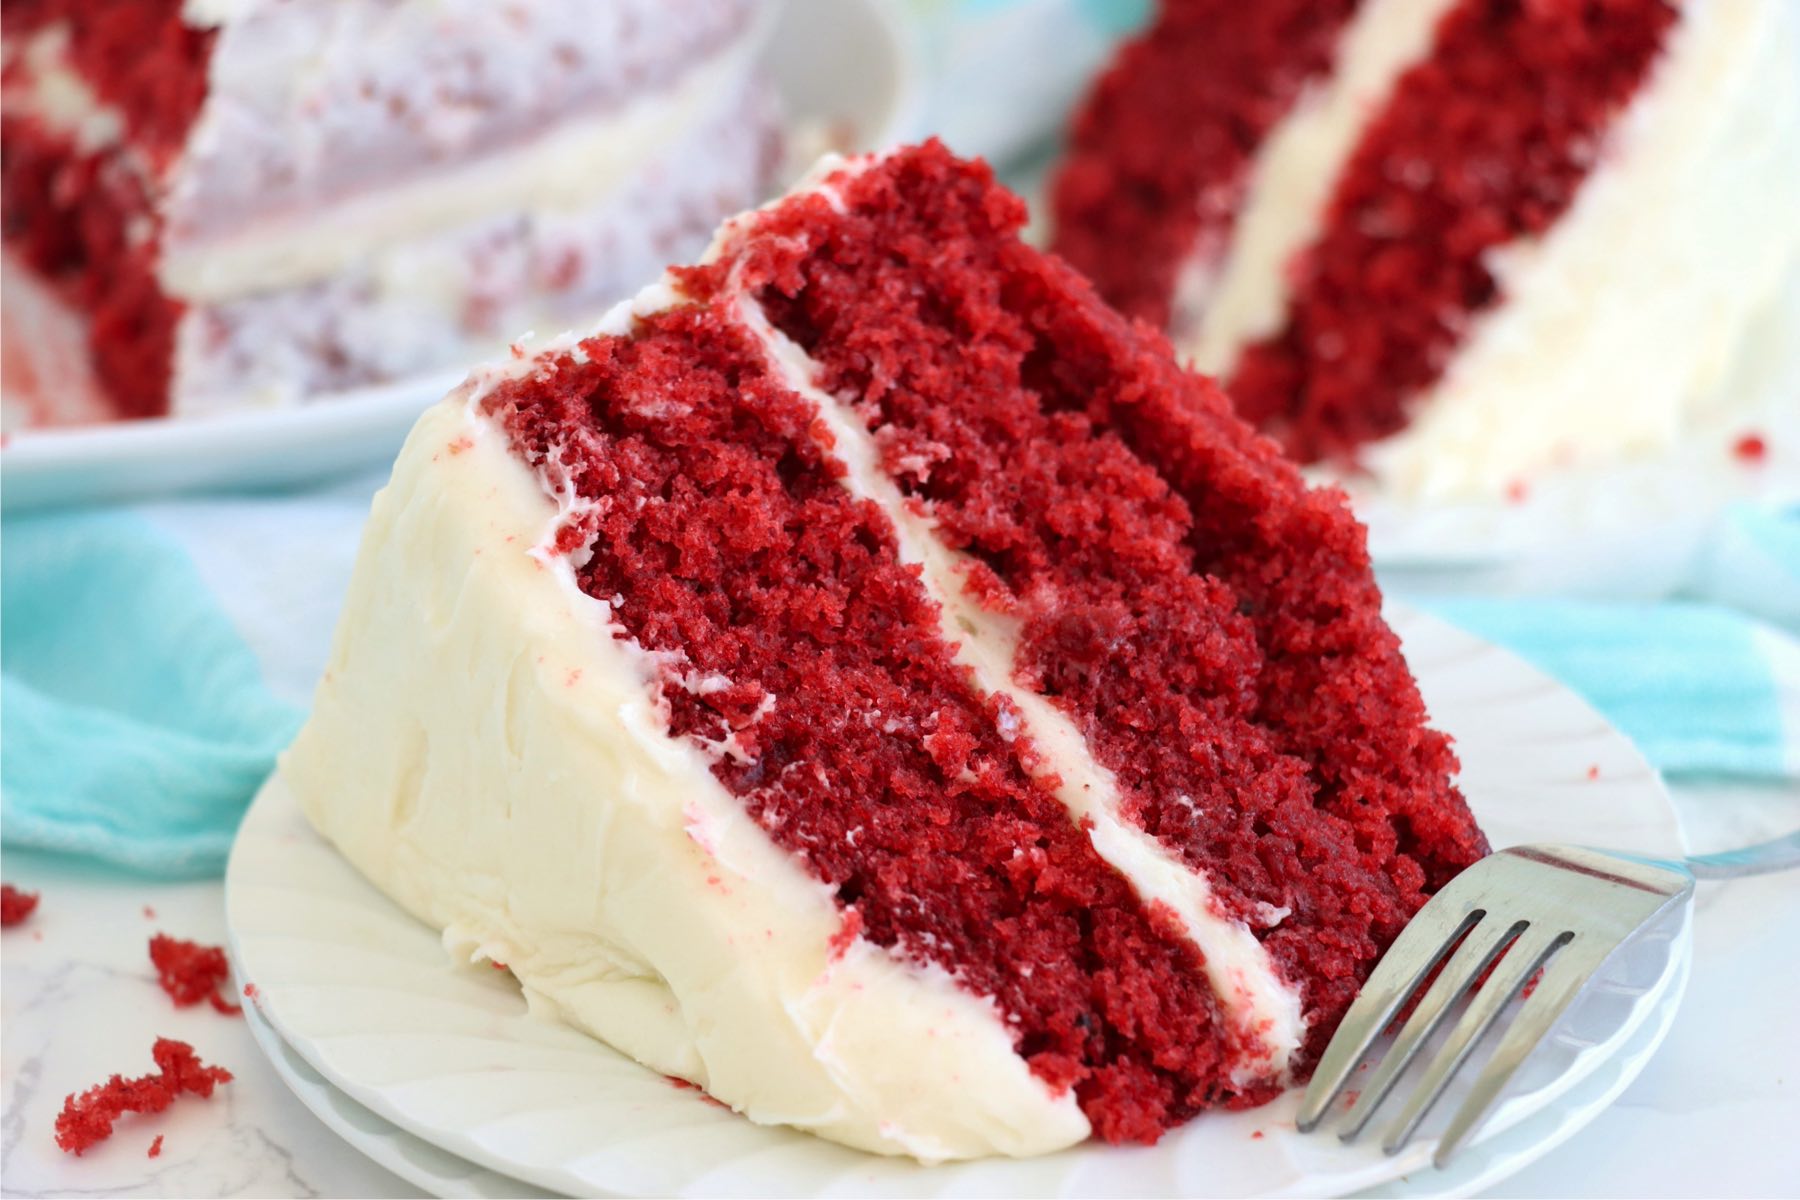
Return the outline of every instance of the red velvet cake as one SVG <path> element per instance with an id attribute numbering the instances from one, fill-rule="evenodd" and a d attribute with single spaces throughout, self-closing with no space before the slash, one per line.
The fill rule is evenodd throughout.
<path id="1" fill-rule="evenodd" d="M 1785 0 L 1163 0 L 1152 28 L 1124 47 L 1081 111 L 1054 187 L 1055 247 L 1122 310 L 1168 330 L 1185 358 L 1223 379 L 1239 410 L 1301 458 L 1361 466 L 1394 490 L 1432 497 L 1500 491 L 1541 468 L 1664 447 L 1717 398 L 1723 363 L 1800 255 L 1800 19 Z"/>
<path id="2" fill-rule="evenodd" d="M 1487 848 L 1450 779 L 1456 767 L 1383 620 L 1360 529 L 1335 491 L 1315 490 L 1155 333 L 1116 314 L 1069 266 L 1019 241 L 1025 210 L 987 171 L 934 145 L 828 164 L 786 200 L 728 222 L 699 266 L 675 269 L 587 337 L 569 337 L 484 370 L 420 421 L 373 513 L 316 709 L 281 768 L 312 820 L 367 876 L 471 958 L 505 963 L 531 994 L 660 1073 L 691 1081 L 756 1121 L 794 1125 L 854 1146 L 929 1159 L 1042 1152 L 1086 1137 L 1145 1143 L 1207 1108 L 1259 1104 L 1305 1074 L 1378 956 L 1424 899 Z"/>
<path id="3" fill-rule="evenodd" d="M 672 256 L 695 252 L 718 220 L 765 194 L 778 150 L 768 89 L 751 66 L 764 23 L 749 0 L 569 0 L 282 3 L 269 0 L 6 0 L 0 155 L 9 307 L 62 305 L 79 318 L 88 378 L 72 389 L 67 367 L 47 361 L 8 371 L 8 424 L 41 424 L 276 405 L 454 363 L 539 321 L 597 314 Z M 7 355 L 68 356 L 40 345 L 41 315 L 8 312 Z M 29 378 L 49 383 L 28 396 L 13 385 Z"/>

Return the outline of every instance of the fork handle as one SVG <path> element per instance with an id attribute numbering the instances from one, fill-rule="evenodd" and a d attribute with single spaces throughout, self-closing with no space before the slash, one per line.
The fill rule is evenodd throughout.
<path id="1" fill-rule="evenodd" d="M 1682 863 L 1697 880 L 1726 880 L 1800 868 L 1800 831 L 1754 845 L 1729 851 L 1687 857 Z"/>

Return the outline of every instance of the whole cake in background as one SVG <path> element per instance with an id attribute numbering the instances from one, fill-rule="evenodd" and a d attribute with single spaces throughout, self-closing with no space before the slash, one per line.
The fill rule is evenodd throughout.
<path id="1" fill-rule="evenodd" d="M 921 1160 L 1046 1152 L 1089 1137 L 1145 1143 L 1207 1108 L 1261 1103 L 1306 1074 L 1377 958 L 1430 893 L 1486 850 L 1381 609 L 1361 531 L 1335 490 L 1315 490 L 1155 333 L 1108 308 L 1072 268 L 1018 240 L 1025 209 L 986 170 L 931 145 L 824 165 L 790 197 L 725 224 L 699 266 L 675 269 L 595 328 L 482 369 L 419 421 L 373 509 L 315 708 L 280 768 L 312 822 L 360 871 L 468 958 L 506 964 L 534 999 L 658 1071 L 693 1082 L 752 1119 Z"/>
<path id="2" fill-rule="evenodd" d="M 591 319 L 672 258 L 695 253 L 721 218 L 766 196 L 780 151 L 772 96 L 753 68 L 764 7 L 747 0 L 336 0 L 6 0 L 2 182 L 9 311 L 8 356 L 28 355 L 55 325 L 44 305 L 77 320 L 93 387 L 69 387 L 63 362 L 8 367 L 9 425 L 173 415 L 275 405 L 464 361 L 532 328 Z M 27 397 L 11 385 L 23 372 L 58 381 Z"/>
<path id="3" fill-rule="evenodd" d="M 1124 311 L 1169 330 L 1184 358 L 1224 381 L 1240 411 L 1302 459 L 1364 470 L 1393 494 L 1429 500 L 1500 493 L 1547 469 L 1661 451 L 1733 398 L 1719 394 L 1743 334 L 1800 262 L 1800 6 L 1772 0 L 1164 0 L 1153 26 L 1125 48 L 1088 97 L 1054 186 L 1055 246 Z"/>

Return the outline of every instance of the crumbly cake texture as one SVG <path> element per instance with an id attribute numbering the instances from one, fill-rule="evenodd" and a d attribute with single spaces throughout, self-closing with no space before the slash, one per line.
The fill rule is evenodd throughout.
<path id="1" fill-rule="evenodd" d="M 189 1007 L 205 1001 L 222 1014 L 237 1015 L 242 1009 L 225 998 L 221 991 L 228 991 L 230 965 L 223 947 L 209 946 L 159 933 L 151 938 L 148 945 L 149 957 L 157 972 L 159 985 L 177 1007 Z"/>
<path id="2" fill-rule="evenodd" d="M 151 1114 L 164 1111 L 184 1093 L 209 1099 L 217 1086 L 232 1081 L 231 1071 L 202 1063 L 190 1044 L 167 1038 L 157 1038 L 151 1051 L 157 1072 L 130 1080 L 115 1074 L 106 1081 L 79 1094 L 70 1093 L 55 1122 L 55 1139 L 60 1149 L 78 1156 L 112 1135 L 116 1121 L 130 1113 Z M 160 1149 L 160 1135 L 150 1151 L 153 1158 Z"/>
<path id="3" fill-rule="evenodd" d="M 597 11 L 557 0 L 499 10 L 479 3 L 305 6 L 250 3 L 212 13 L 177 0 L 27 0 L 6 6 L 1 186 L 7 247 L 85 321 L 94 377 L 114 415 L 128 418 L 285 403 L 438 367 L 550 317 L 597 311 L 669 255 L 691 254 L 721 217 L 762 195 L 780 155 L 771 95 L 743 52 L 754 39 L 751 5 L 625 2 Z M 8 398 L 14 418 L 33 424 L 91 419 L 90 407 L 50 398 Z"/>
<path id="4" fill-rule="evenodd" d="M 940 968 L 998 1005 L 1031 1069 L 1052 1089 L 1072 1088 L 1098 1135 L 1143 1142 L 1206 1107 L 1266 1101 L 1282 1081 L 1232 1078 L 1235 1029 L 1219 1020 L 1198 953 L 1166 911 L 1138 896 L 1067 812 L 1014 695 L 981 690 L 941 627 L 938 598 L 899 555 L 889 515 L 850 488 L 814 401 L 792 389 L 746 329 L 746 300 L 813 363 L 814 383 L 857 415 L 906 507 L 961 559 L 966 597 L 1015 632 L 1011 687 L 1053 704 L 1117 783 L 1120 813 L 1212 885 L 1215 913 L 1250 930 L 1300 997 L 1308 1028 L 1296 1068 L 1316 1056 L 1378 954 L 1431 892 L 1486 848 L 1450 778 L 1455 758 L 1433 730 L 1381 613 L 1360 531 L 1336 492 L 1307 490 L 1274 446 L 1241 424 L 1215 386 L 1176 367 L 1166 341 L 1109 310 L 1074 271 L 1018 241 L 1025 210 L 986 171 L 931 144 L 866 163 L 726 228 L 709 262 L 672 273 L 680 304 L 639 318 L 630 332 L 592 337 L 487 390 L 480 406 L 571 512 L 554 547 L 627 637 L 666 665 L 659 687 L 671 734 L 717 753 L 713 773 L 772 839 L 833 890 L 847 933 Z"/>
<path id="5" fill-rule="evenodd" d="M 12 927 L 24 923 L 36 910 L 42 897 L 37 893 L 26 892 L 10 884 L 0 885 L 0 927 Z"/>
<path id="6" fill-rule="evenodd" d="M 1238 410 L 1301 459 L 1364 469 L 1414 494 L 1499 491 L 1522 474 L 1664 444 L 1709 393 L 1721 353 L 1746 323 L 1740 308 L 1710 300 L 1704 264 L 1681 246 L 1736 243 L 1736 230 L 1768 226 L 1768 258 L 1787 259 L 1795 241 L 1775 211 L 1703 201 L 1664 204 L 1674 178 L 1710 173 L 1758 179 L 1757 191 L 1781 198 L 1800 194 L 1792 162 L 1800 124 L 1756 115 L 1784 108 L 1784 97 L 1739 95 L 1738 81 L 1774 77 L 1762 54 L 1795 35 L 1780 5 L 1677 5 L 1668 0 L 1464 0 L 1410 5 L 1380 0 L 1318 5 L 1162 0 L 1156 19 L 1098 82 L 1073 126 L 1071 151 L 1054 184 L 1055 249 L 1093 277 L 1103 296 L 1164 328 L 1223 378 Z M 1569 431 L 1494 435 L 1508 385 L 1557 394 L 1639 388 L 1637 376 L 1605 364 L 1640 354 L 1664 355 L 1666 380 L 1610 438 L 1603 419 L 1564 418 Z M 1643 282 L 1691 296 L 1694 350 L 1631 340 L 1607 314 L 1642 286 L 1627 263 L 1654 261 Z M 1644 192 L 1638 217 L 1609 193 L 1567 238 L 1556 236 L 1590 180 L 1614 170 Z M 1458 403 L 1403 447 L 1388 448 L 1446 398 Z M 1303 176 L 1329 181 L 1313 209 L 1293 199 Z M 1494 323 L 1515 299 L 1557 314 Z M 1247 222 L 1246 195 L 1258 202 L 1255 246 L 1232 241 Z M 1742 291 L 1766 298 L 1766 271 L 1748 270 Z M 1256 170 L 1278 168 L 1267 197 L 1252 193 Z M 1495 386 L 1458 370 L 1464 354 Z M 1387 50 L 1417 37 L 1416 58 Z M 1539 351 L 1538 366 L 1519 365 L 1524 346 Z M 1652 94 L 1657 81 L 1670 84 L 1671 104 Z M 1388 52 L 1391 76 L 1370 65 Z"/>

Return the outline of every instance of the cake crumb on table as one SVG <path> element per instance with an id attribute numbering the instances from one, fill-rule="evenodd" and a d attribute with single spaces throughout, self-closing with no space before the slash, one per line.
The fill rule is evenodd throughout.
<path id="1" fill-rule="evenodd" d="M 231 1016 L 241 1012 L 241 1008 L 223 999 L 220 992 L 229 978 L 229 964 L 222 947 L 208 946 L 158 933 L 149 941 L 149 955 L 158 972 L 158 983 L 178 1007 L 188 1007 L 205 1000 L 217 1011 Z"/>
<path id="2" fill-rule="evenodd" d="M 0 888 L 0 926 L 12 927 L 22 923 L 35 911 L 40 899 L 40 894 L 25 892 L 9 884 L 2 884 Z"/>
<path id="3" fill-rule="evenodd" d="M 60 1149 L 78 1156 L 111 1135 L 115 1121 L 129 1113 L 159 1113 L 185 1091 L 208 1099 L 217 1085 L 232 1081 L 231 1071 L 201 1063 L 190 1044 L 166 1038 L 157 1038 L 152 1053 L 158 1068 L 157 1073 L 127 1080 L 115 1073 L 110 1079 L 79 1094 L 70 1093 L 55 1123 L 55 1140 Z M 151 1147 L 151 1158 L 160 1151 L 160 1136 Z"/>

